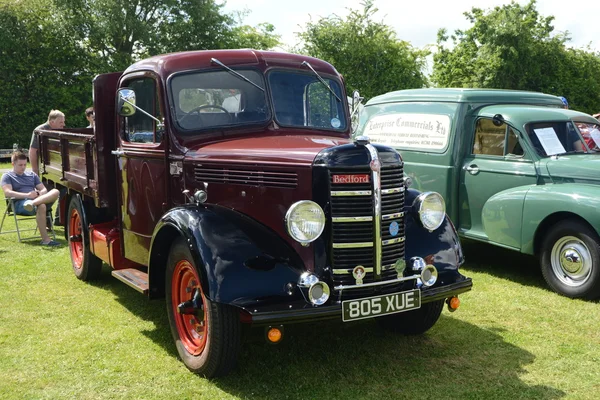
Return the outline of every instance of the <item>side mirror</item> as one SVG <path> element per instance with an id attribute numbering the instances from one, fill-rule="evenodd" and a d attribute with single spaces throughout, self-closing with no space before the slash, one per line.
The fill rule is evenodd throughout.
<path id="1" fill-rule="evenodd" d="M 352 133 L 355 133 L 358 128 L 359 122 L 359 111 L 361 103 L 364 98 L 360 96 L 358 90 L 353 91 L 352 99 L 351 112 L 350 116 L 351 122 L 351 127 Z"/>
<path id="2" fill-rule="evenodd" d="M 356 113 L 360 104 L 364 98 L 365 97 L 361 97 L 358 90 L 355 90 L 353 93 L 352 100 L 351 113 L 352 115 Z"/>
<path id="3" fill-rule="evenodd" d="M 502 115 L 500 114 L 495 114 L 492 119 L 493 126 L 494 125 L 498 127 L 502 126 L 504 123 L 504 119 Z"/>
<path id="4" fill-rule="evenodd" d="M 127 88 L 123 88 L 118 90 L 117 97 L 117 113 L 121 116 L 127 117 L 135 114 L 136 110 L 136 95 L 134 90 Z"/>

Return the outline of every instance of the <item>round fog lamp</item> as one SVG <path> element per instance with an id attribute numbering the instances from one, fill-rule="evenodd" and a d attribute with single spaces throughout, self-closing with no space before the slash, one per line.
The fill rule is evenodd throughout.
<path id="1" fill-rule="evenodd" d="M 330 290 L 328 286 L 325 282 L 318 282 L 310 286 L 308 293 L 309 298 L 313 305 L 321 305 L 325 303 L 328 299 L 330 294 Z"/>
<path id="2" fill-rule="evenodd" d="M 294 203 L 288 210 L 285 217 L 285 224 L 289 235 L 295 240 L 303 244 L 307 244 L 317 239 L 323 231 L 325 224 L 325 216 L 321 207 L 316 202 L 304 200 Z"/>
<path id="3" fill-rule="evenodd" d="M 438 275 L 438 272 L 436 268 L 432 265 L 428 265 L 422 270 L 420 278 L 423 283 L 423 285 L 428 287 L 432 286 L 436 283 Z"/>

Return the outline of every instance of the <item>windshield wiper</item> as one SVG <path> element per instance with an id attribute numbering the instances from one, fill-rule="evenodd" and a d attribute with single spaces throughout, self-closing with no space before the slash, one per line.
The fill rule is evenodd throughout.
<path id="1" fill-rule="evenodd" d="M 211 63 L 215 63 L 224 68 L 229 72 L 236 76 L 237 77 L 251 84 L 265 93 L 265 89 L 256 84 L 241 74 L 237 72 L 218 60 L 214 58 L 211 58 Z"/>
<path id="2" fill-rule="evenodd" d="M 335 97 L 340 103 L 341 101 L 342 100 L 338 96 L 331 88 L 327 83 L 313 68 L 307 61 L 303 61 L 301 65 L 305 65 L 309 68 L 311 69 L 311 70 L 319 80 Z"/>

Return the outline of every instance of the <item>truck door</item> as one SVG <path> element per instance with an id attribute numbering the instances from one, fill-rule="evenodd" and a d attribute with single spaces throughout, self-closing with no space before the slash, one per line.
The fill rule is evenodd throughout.
<path id="1" fill-rule="evenodd" d="M 506 124 L 484 117 L 476 118 L 470 154 L 465 157 L 460 175 L 458 228 L 464 236 L 492 242 L 516 249 L 521 248 L 521 228 L 523 201 L 529 185 L 535 184 L 537 179 L 534 163 L 520 144 L 517 132 Z"/>
<path id="2" fill-rule="evenodd" d="M 122 228 L 123 249 L 125 257 L 143 265 L 147 265 L 152 234 L 158 220 L 162 216 L 166 202 L 166 172 L 164 132 L 157 128 L 157 122 L 138 110 L 135 114 L 129 117 L 120 117 L 118 123 L 119 134 L 118 149 L 114 152 L 117 156 L 118 180 Z M 121 86 L 133 89 L 136 94 L 136 105 L 163 122 L 163 113 L 160 105 L 159 87 L 155 79 L 148 75 L 139 76 L 125 80 Z"/>

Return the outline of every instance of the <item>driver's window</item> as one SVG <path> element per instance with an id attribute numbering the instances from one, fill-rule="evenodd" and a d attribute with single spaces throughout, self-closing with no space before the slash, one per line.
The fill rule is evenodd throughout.
<path id="1" fill-rule="evenodd" d="M 486 118 L 482 118 L 477 120 L 472 151 L 472 154 L 477 154 L 493 156 L 507 156 L 505 155 L 519 156 L 523 156 L 523 150 L 519 143 L 518 136 L 514 130 L 504 123 Z"/>
<path id="2" fill-rule="evenodd" d="M 163 132 L 156 129 L 157 122 L 147 115 L 137 109 L 134 115 L 127 117 L 123 117 L 122 124 L 122 139 L 128 142 L 139 143 L 161 143 Z M 136 94 L 136 106 L 145 111 L 159 120 L 163 120 L 162 114 L 160 108 L 156 83 L 154 79 L 146 77 L 132 80 L 125 83 L 125 86 L 134 90 Z"/>

